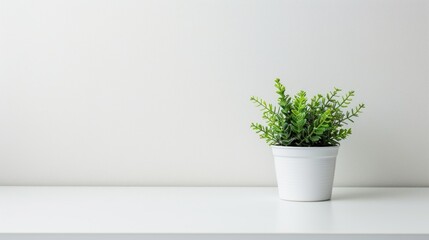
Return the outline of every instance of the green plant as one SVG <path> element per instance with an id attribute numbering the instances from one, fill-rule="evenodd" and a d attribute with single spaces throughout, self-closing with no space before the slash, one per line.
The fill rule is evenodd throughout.
<path id="1" fill-rule="evenodd" d="M 365 106 L 364 104 L 359 104 L 355 107 L 347 110 L 355 94 L 354 90 L 347 92 L 344 96 L 340 96 L 341 89 L 336 88 L 325 95 L 317 94 L 309 100 L 305 91 L 300 91 L 293 98 L 285 93 L 285 87 L 280 81 L 280 79 L 275 79 L 275 86 L 278 97 L 278 105 L 276 106 L 267 102 L 260 98 L 252 96 L 250 100 L 256 104 L 262 111 L 262 118 L 266 121 L 266 126 L 259 123 L 252 123 L 251 128 L 263 139 L 270 145 L 287 146 L 338 146 L 340 141 L 346 138 L 352 133 L 351 128 L 346 127 L 349 122 L 354 122 L 353 119 L 359 116 Z"/>

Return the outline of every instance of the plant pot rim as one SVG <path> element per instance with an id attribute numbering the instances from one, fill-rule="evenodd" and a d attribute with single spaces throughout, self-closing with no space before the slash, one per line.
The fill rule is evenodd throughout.
<path id="1" fill-rule="evenodd" d="M 284 149 L 300 149 L 304 150 L 309 149 L 322 149 L 335 148 L 339 148 L 340 146 L 341 145 L 333 146 L 285 146 L 275 145 L 271 145 L 271 148 Z"/>

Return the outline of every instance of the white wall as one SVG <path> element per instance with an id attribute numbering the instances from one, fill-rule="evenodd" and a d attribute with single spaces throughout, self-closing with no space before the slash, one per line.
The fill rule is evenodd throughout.
<path id="1" fill-rule="evenodd" d="M 249 128 L 250 121 L 259 120 L 259 111 L 248 101 L 251 94 L 274 100 L 273 79 L 280 76 L 292 93 L 304 88 L 311 93 L 328 91 L 334 86 L 357 91 L 356 103 L 364 101 L 368 107 L 354 126 L 354 134 L 341 146 L 335 182 L 337 186 L 429 186 L 429 1 L 407 0 L 311 0 L 297 1 L 233 0 L 171 0 L 127 1 L 98 0 L 6 1 L 0 0 L 0 185 L 250 185 L 263 186 L 276 184 L 270 150 Z"/>

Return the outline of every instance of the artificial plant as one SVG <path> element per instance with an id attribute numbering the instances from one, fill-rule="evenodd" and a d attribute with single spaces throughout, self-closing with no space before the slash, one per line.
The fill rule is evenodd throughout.
<path id="1" fill-rule="evenodd" d="M 341 89 L 337 88 L 325 95 L 319 94 L 309 99 L 305 91 L 300 91 L 293 97 L 285 93 L 286 89 L 279 79 L 275 79 L 275 86 L 278 97 L 278 105 L 276 106 L 267 102 L 260 98 L 252 96 L 250 99 L 262 110 L 262 117 L 265 121 L 265 125 L 258 123 L 251 123 L 251 128 L 263 139 L 270 145 L 285 146 L 338 146 L 340 141 L 346 138 L 352 133 L 351 128 L 347 127 L 347 123 L 354 122 L 353 119 L 359 116 L 365 106 L 362 102 L 355 107 L 348 109 L 355 94 L 354 90 L 347 92 L 344 96 L 340 96 Z"/>

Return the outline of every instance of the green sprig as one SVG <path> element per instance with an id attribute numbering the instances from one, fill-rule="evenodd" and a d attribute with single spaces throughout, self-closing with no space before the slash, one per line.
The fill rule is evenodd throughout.
<path id="1" fill-rule="evenodd" d="M 279 79 L 275 79 L 275 86 L 278 97 L 277 101 L 278 106 L 268 103 L 260 98 L 252 96 L 250 99 L 262 112 L 262 118 L 265 122 L 265 125 L 258 123 L 252 123 L 251 128 L 263 139 L 270 145 L 289 146 L 332 146 L 339 145 L 340 141 L 345 139 L 352 133 L 351 128 L 344 128 L 349 122 L 353 122 L 359 115 L 366 106 L 361 103 L 347 111 L 355 95 L 355 91 L 349 91 L 343 96 L 339 95 L 342 90 L 337 88 L 325 95 L 317 94 L 309 100 L 305 91 L 300 91 L 293 98 L 286 93 L 286 89 Z"/>

